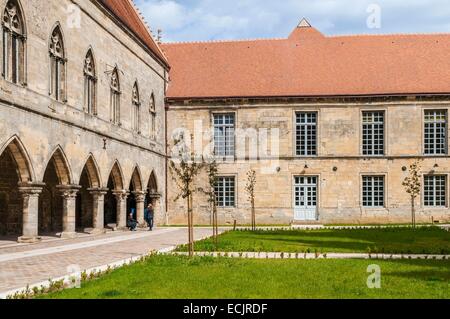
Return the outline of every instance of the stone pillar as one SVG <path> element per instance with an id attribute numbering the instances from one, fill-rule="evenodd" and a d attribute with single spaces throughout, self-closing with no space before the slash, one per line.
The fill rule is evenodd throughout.
<path id="1" fill-rule="evenodd" d="M 128 192 L 125 190 L 122 190 L 118 191 L 113 191 L 114 196 L 116 197 L 117 205 L 117 228 L 120 229 L 125 229 L 127 224 L 127 202 Z"/>
<path id="2" fill-rule="evenodd" d="M 81 188 L 81 186 L 75 185 L 61 185 L 56 187 L 60 191 L 63 198 L 63 231 L 60 238 L 76 238 L 76 200 L 77 194 Z"/>
<path id="3" fill-rule="evenodd" d="M 98 188 L 88 189 L 88 190 L 92 196 L 93 200 L 93 230 L 90 234 L 100 234 L 105 233 L 104 222 L 104 198 L 108 191 L 108 189 Z"/>
<path id="4" fill-rule="evenodd" d="M 146 226 L 144 218 L 145 202 L 145 200 L 146 192 L 141 191 L 137 191 L 132 193 L 135 195 L 136 205 L 136 218 L 138 222 L 141 227 L 145 227 Z"/>
<path id="5" fill-rule="evenodd" d="M 19 183 L 19 192 L 21 193 L 23 200 L 23 227 L 22 236 L 18 238 L 18 243 L 34 243 L 40 241 L 41 239 L 38 234 L 38 218 L 39 196 L 42 191 L 45 184 L 41 183 Z"/>

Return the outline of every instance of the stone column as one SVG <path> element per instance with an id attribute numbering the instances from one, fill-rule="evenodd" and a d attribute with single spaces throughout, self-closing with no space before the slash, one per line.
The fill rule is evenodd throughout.
<path id="1" fill-rule="evenodd" d="M 145 205 L 145 200 L 146 192 L 141 191 L 137 191 L 132 193 L 135 195 L 136 205 L 136 218 L 139 223 L 139 224 L 141 227 L 145 227 L 144 213 Z"/>
<path id="2" fill-rule="evenodd" d="M 99 188 L 88 189 L 88 190 L 92 196 L 93 200 L 93 230 L 90 234 L 100 234 L 105 233 L 104 222 L 104 198 L 109 189 Z"/>
<path id="3" fill-rule="evenodd" d="M 117 205 L 117 228 L 120 229 L 125 229 L 127 224 L 127 202 L 128 192 L 125 190 L 122 190 L 118 191 L 113 191 L 114 196 L 116 197 Z"/>
<path id="4" fill-rule="evenodd" d="M 45 184 L 41 183 L 19 183 L 19 192 L 21 193 L 23 200 L 23 227 L 22 236 L 18 238 L 18 243 L 34 243 L 40 241 L 41 239 L 38 235 L 38 218 L 39 196 L 41 193 Z"/>
<path id="5" fill-rule="evenodd" d="M 77 194 L 81 188 L 81 186 L 75 185 L 61 185 L 56 187 L 60 191 L 63 198 L 63 231 L 60 238 L 76 238 L 76 200 Z"/>

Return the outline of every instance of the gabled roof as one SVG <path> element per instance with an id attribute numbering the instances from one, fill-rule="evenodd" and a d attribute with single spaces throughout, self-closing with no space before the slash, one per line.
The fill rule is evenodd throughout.
<path id="1" fill-rule="evenodd" d="M 169 65 L 167 59 L 157 43 L 155 41 L 150 33 L 149 29 L 148 29 L 137 10 L 132 0 L 97 0 L 102 4 L 134 34 L 149 50 L 167 66 Z"/>
<path id="2" fill-rule="evenodd" d="M 170 83 L 167 97 L 174 99 L 181 98 L 288 97 L 357 96 L 413 94 L 450 94 L 450 34 L 408 35 L 383 35 L 325 36 L 313 27 L 305 20 L 298 25 L 288 38 L 280 39 L 162 44 L 162 48 L 171 63 Z"/>

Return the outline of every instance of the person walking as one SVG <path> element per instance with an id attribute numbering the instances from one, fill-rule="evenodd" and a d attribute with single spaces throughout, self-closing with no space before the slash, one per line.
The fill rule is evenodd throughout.
<path id="1" fill-rule="evenodd" d="M 144 212 L 144 218 L 149 228 L 149 232 L 153 230 L 154 222 L 154 209 L 152 204 L 150 203 L 147 207 Z"/>

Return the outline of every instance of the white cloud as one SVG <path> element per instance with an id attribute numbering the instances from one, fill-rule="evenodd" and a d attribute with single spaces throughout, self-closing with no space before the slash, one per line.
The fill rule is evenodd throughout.
<path id="1" fill-rule="evenodd" d="M 302 17 L 306 17 L 313 25 L 326 34 L 385 33 L 408 32 L 450 32 L 450 7 L 447 0 L 299 0 L 159 0 L 135 0 L 153 30 L 162 28 L 165 41 L 180 41 L 272 37 L 286 37 L 292 30 Z M 367 9 L 370 4 L 377 4 L 381 7 L 382 29 L 368 29 L 366 22 L 368 16 Z"/>

